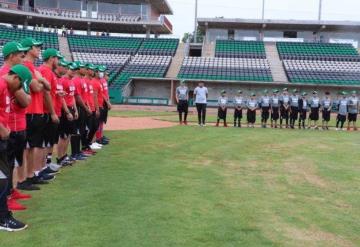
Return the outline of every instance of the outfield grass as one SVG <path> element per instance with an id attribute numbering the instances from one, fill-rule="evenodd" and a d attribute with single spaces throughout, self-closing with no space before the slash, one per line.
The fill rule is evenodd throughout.
<path id="1" fill-rule="evenodd" d="M 64 170 L 51 185 L 42 188 L 42 192 L 34 192 L 32 200 L 25 202 L 30 210 L 15 215 L 30 224 L 28 230 L 14 234 L 0 233 L 1 246 L 157 246 L 360 246 L 360 133 L 253 129 L 178 127 L 165 129 L 115 132 L 107 133 L 112 140 L 111 145 L 89 161 Z"/>

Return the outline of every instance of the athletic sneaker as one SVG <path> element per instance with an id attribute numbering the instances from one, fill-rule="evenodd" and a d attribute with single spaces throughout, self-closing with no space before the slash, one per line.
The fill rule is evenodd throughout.
<path id="1" fill-rule="evenodd" d="M 29 181 L 28 180 L 24 180 L 26 181 L 17 184 L 17 188 L 18 190 L 31 191 L 39 190 L 41 189 L 37 186 L 36 186 Z"/>
<path id="2" fill-rule="evenodd" d="M 100 146 L 95 143 L 94 143 L 90 145 L 90 148 L 96 150 L 100 150 L 101 148 L 101 146 Z"/>
<path id="3" fill-rule="evenodd" d="M 7 200 L 7 205 L 9 210 L 12 211 L 19 211 L 26 210 L 27 208 L 19 203 L 14 199 L 10 197 Z"/>
<path id="4" fill-rule="evenodd" d="M 44 174 L 54 175 L 58 173 L 58 171 L 52 170 L 49 166 L 47 167 L 43 170 L 40 172 Z"/>
<path id="5" fill-rule="evenodd" d="M 24 200 L 32 198 L 32 196 L 28 194 L 24 194 L 20 192 L 20 191 L 16 189 L 12 189 L 11 195 L 9 196 L 13 199 L 18 200 Z"/>
<path id="6" fill-rule="evenodd" d="M 44 178 L 37 176 L 33 176 L 35 177 L 29 178 L 28 179 L 32 184 L 36 184 L 41 185 L 49 184 L 48 182 L 43 179 Z"/>
<path id="7" fill-rule="evenodd" d="M 90 157 L 96 154 L 96 152 L 90 149 L 86 149 L 81 152 L 86 156 Z"/>
<path id="8" fill-rule="evenodd" d="M 0 230 L 8 231 L 10 232 L 14 232 L 23 230 L 27 228 L 27 225 L 17 220 L 13 217 L 11 212 L 9 212 L 8 216 L 3 219 L 0 219 Z"/>
<path id="9" fill-rule="evenodd" d="M 61 168 L 61 166 L 57 164 L 53 163 L 49 163 L 51 164 L 48 164 L 48 166 L 51 170 L 55 171 L 59 171 Z"/>
<path id="10" fill-rule="evenodd" d="M 77 154 L 72 158 L 74 158 L 78 161 L 80 161 L 87 160 L 87 156 L 86 156 L 82 154 Z"/>
<path id="11" fill-rule="evenodd" d="M 45 173 L 41 173 L 40 171 L 39 176 L 43 181 L 51 181 L 55 179 L 55 176 L 54 175 L 50 175 Z"/>

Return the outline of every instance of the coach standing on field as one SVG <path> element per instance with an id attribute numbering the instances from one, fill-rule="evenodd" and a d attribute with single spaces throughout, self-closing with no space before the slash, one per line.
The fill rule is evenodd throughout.
<path id="1" fill-rule="evenodd" d="M 208 89 L 204 86 L 204 82 L 199 82 L 198 87 L 196 87 L 194 91 L 195 101 L 196 106 L 198 114 L 198 122 L 199 126 L 206 126 L 205 122 L 206 116 L 207 99 L 208 95 Z"/>

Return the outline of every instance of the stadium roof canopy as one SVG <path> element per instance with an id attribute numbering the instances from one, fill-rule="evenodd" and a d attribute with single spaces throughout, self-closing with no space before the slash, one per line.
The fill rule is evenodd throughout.
<path id="1" fill-rule="evenodd" d="M 360 22 L 346 21 L 329 21 L 307 20 L 282 20 L 258 19 L 220 18 L 198 18 L 198 24 L 201 29 L 209 28 L 214 29 L 241 29 L 258 30 L 262 29 L 267 30 L 290 30 L 297 31 L 295 30 L 310 31 L 343 31 L 360 32 Z"/>
<path id="2" fill-rule="evenodd" d="M 171 9 L 170 5 L 167 0 L 147 0 L 145 1 L 154 7 L 158 10 L 160 14 L 169 15 L 173 14 L 173 10 Z M 129 4 L 144 3 L 144 0 L 98 0 L 102 2 L 115 3 L 127 3 Z"/>
<path id="3" fill-rule="evenodd" d="M 8 23 L 20 25 L 23 25 L 26 19 L 28 25 L 34 25 L 32 26 L 43 24 L 46 26 L 51 25 L 52 27 L 57 26 L 59 29 L 63 24 L 67 27 L 72 27 L 77 30 L 87 30 L 90 25 L 92 31 L 100 31 L 98 32 L 106 31 L 118 33 L 123 33 L 144 34 L 148 30 L 150 30 L 150 33 L 159 34 L 168 34 L 172 33 L 172 26 L 162 22 L 161 20 L 155 20 L 131 22 L 114 21 L 110 21 L 86 18 L 66 18 L 59 16 L 52 16 L 42 15 L 38 13 L 32 12 L 28 12 L 20 10 L 0 8 L 0 22 L 4 23 Z"/>

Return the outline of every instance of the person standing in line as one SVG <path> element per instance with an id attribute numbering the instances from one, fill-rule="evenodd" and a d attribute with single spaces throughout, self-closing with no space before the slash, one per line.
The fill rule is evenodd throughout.
<path id="1" fill-rule="evenodd" d="M 294 129 L 295 125 L 295 121 L 296 122 L 298 118 L 299 108 L 299 97 L 297 94 L 298 92 L 296 88 L 295 90 L 294 88 L 293 93 L 290 97 L 290 102 L 289 100 L 290 108 L 290 128 L 293 129 Z"/>
<path id="2" fill-rule="evenodd" d="M 336 130 L 343 130 L 344 124 L 346 121 L 346 117 L 348 113 L 348 100 L 346 96 L 346 92 L 341 92 L 342 98 L 338 100 L 338 113 L 337 117 Z"/>
<path id="3" fill-rule="evenodd" d="M 234 108 L 235 106 L 234 115 L 234 127 L 241 127 L 242 111 L 244 103 L 244 100 L 242 96 L 242 92 L 243 91 L 239 90 L 237 96 L 235 96 L 234 101 Z"/>
<path id="4" fill-rule="evenodd" d="M 359 107 L 359 101 L 357 95 L 356 96 L 357 92 L 356 91 L 352 91 L 350 98 L 349 96 L 348 105 L 348 125 L 347 130 L 350 131 L 351 127 L 350 127 L 352 122 L 352 124 L 353 130 L 356 131 L 357 129 L 357 128 L 356 124 Z"/>
<path id="5" fill-rule="evenodd" d="M 204 86 L 204 82 L 199 82 L 198 87 L 196 87 L 194 91 L 195 101 L 196 106 L 198 114 L 198 122 L 199 126 L 205 127 L 206 125 L 205 121 L 206 119 L 206 112 L 208 93 L 208 89 Z"/>
<path id="6" fill-rule="evenodd" d="M 283 126 L 283 121 L 285 118 L 286 124 L 286 128 L 288 128 L 289 120 L 289 97 L 288 90 L 289 89 L 285 88 L 283 89 L 283 93 L 280 98 L 280 114 L 281 112 L 280 119 L 280 128 L 284 127 Z"/>
<path id="7" fill-rule="evenodd" d="M 177 110 L 179 114 L 179 121 L 180 125 L 185 124 L 183 125 L 187 125 L 187 118 L 189 105 L 188 100 L 189 102 L 189 90 L 185 83 L 185 81 L 181 81 L 180 84 L 180 86 L 176 88 L 176 96 L 175 94 L 177 105 Z M 184 113 L 184 117 L 183 119 L 183 115 Z"/>
<path id="8" fill-rule="evenodd" d="M 266 89 L 264 90 L 264 94 L 261 98 L 260 96 L 259 105 L 261 109 L 261 120 L 262 128 L 266 128 L 267 126 L 267 122 L 269 118 L 270 112 L 270 98 L 268 95 L 268 90 Z"/>
<path id="9" fill-rule="evenodd" d="M 218 100 L 218 115 L 217 120 L 216 127 L 219 127 L 220 120 L 223 120 L 224 122 L 224 127 L 227 127 L 226 116 L 227 118 L 227 111 L 228 99 L 226 95 L 226 91 L 224 90 L 222 90 L 221 93 L 221 95 Z"/>
<path id="10" fill-rule="evenodd" d="M 274 91 L 273 89 L 273 95 L 270 99 L 271 115 L 271 128 L 275 127 L 276 129 L 277 127 L 277 122 L 280 116 L 279 111 L 280 104 L 279 95 L 278 97 L 279 90 L 275 89 Z M 275 126 L 274 124 L 275 122 Z"/>
<path id="11" fill-rule="evenodd" d="M 328 124 L 330 120 L 331 115 L 332 101 L 330 97 L 330 93 L 329 92 L 325 92 L 325 96 L 321 102 L 322 114 L 322 129 L 325 130 L 329 130 L 328 125 Z"/>
<path id="12" fill-rule="evenodd" d="M 310 108 L 311 109 L 309 119 L 310 119 L 310 123 L 308 127 L 309 129 L 313 127 L 314 129 L 318 129 L 317 122 L 319 119 L 319 118 L 320 100 L 318 96 L 318 95 L 317 91 L 313 91 L 313 95 L 309 102 Z M 312 125 L 312 123 L 313 121 L 314 125 Z"/>
<path id="13" fill-rule="evenodd" d="M 307 97 L 306 99 L 307 93 L 305 92 L 303 92 L 301 97 L 298 102 L 298 109 L 300 114 L 299 115 L 299 121 L 298 126 L 300 130 L 302 128 L 305 129 L 305 123 L 307 116 L 307 110 L 308 106 Z"/>
<path id="14" fill-rule="evenodd" d="M 246 101 L 248 102 L 246 103 L 247 109 L 247 117 L 248 127 L 254 128 L 254 125 L 256 121 L 256 111 L 258 107 L 258 102 L 256 99 L 256 94 L 254 93 L 252 93 L 250 99 Z"/>

